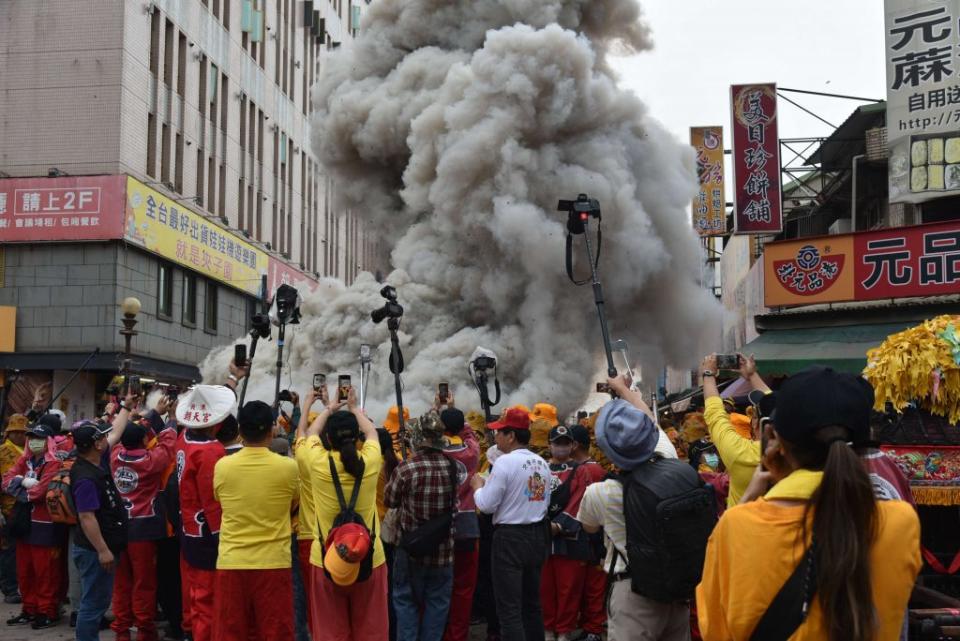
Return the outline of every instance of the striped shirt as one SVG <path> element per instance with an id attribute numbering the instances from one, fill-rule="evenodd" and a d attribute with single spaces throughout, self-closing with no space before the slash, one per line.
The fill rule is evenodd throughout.
<path id="1" fill-rule="evenodd" d="M 581 501 L 577 519 L 585 526 L 603 528 L 607 551 L 604 567 L 604 571 L 608 571 L 612 562 L 614 545 L 619 552 L 615 572 L 623 572 L 627 569 L 626 554 L 626 531 L 622 483 L 616 480 L 608 479 L 601 482 L 596 482 L 588 486 Z"/>

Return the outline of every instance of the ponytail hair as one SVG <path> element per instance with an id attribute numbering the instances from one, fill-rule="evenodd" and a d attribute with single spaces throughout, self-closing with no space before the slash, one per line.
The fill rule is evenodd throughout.
<path id="1" fill-rule="evenodd" d="M 357 419 L 351 412 L 339 411 L 333 413 L 328 419 L 324 431 L 327 435 L 332 449 L 340 452 L 344 469 L 355 478 L 359 480 L 362 476 L 362 466 L 357 451 L 356 442 L 359 437 L 359 429 Z"/>
<path id="2" fill-rule="evenodd" d="M 806 516 L 812 511 L 812 539 L 815 545 L 814 560 L 817 571 L 817 597 L 820 604 L 829 641 L 873 641 L 878 630 L 878 620 L 872 593 L 870 559 L 871 547 L 878 529 L 878 510 L 869 475 L 857 454 L 846 442 L 851 436 L 845 427 L 829 426 L 818 431 L 816 437 L 818 444 L 814 451 L 796 447 L 791 448 L 801 466 L 808 469 L 823 469 L 822 483 L 811 497 Z"/>
<path id="3" fill-rule="evenodd" d="M 356 440 L 348 440 L 339 444 L 337 448 L 341 454 L 341 458 L 345 471 L 352 475 L 355 479 L 360 480 L 362 476 L 362 470 L 356 447 Z"/>

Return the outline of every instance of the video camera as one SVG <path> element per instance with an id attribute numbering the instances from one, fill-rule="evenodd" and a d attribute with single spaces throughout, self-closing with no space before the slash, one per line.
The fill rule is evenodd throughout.
<path id="1" fill-rule="evenodd" d="M 601 210 L 598 200 L 581 193 L 575 201 L 565 200 L 560 200 L 558 204 L 558 211 L 566 211 L 568 214 L 567 229 L 570 234 L 575 235 L 584 234 L 586 223 L 590 217 L 596 218 L 599 222 L 601 219 Z"/>
<path id="2" fill-rule="evenodd" d="M 297 289 L 287 284 L 283 284 L 278 287 L 274 297 L 272 315 L 274 323 L 278 325 L 293 324 L 298 324 L 300 320 L 300 297 Z"/>
<path id="3" fill-rule="evenodd" d="M 395 319 L 402 318 L 404 311 L 403 307 L 397 302 L 397 290 L 388 284 L 381 289 L 380 295 L 387 300 L 382 307 L 371 312 L 371 318 L 374 323 L 378 324 L 386 318 Z"/>

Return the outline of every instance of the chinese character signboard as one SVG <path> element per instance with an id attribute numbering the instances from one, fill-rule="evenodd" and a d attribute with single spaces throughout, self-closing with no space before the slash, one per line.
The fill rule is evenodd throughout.
<path id="1" fill-rule="evenodd" d="M 0 242 L 120 239 L 123 233 L 123 221 L 125 178 L 121 176 L 87 176 L 81 177 L 37 178 L 17 178 L 0 180 Z"/>
<path id="2" fill-rule="evenodd" d="M 857 301 L 960 293 L 960 220 L 951 222 L 772 243 L 766 244 L 764 255 L 764 299 L 767 307 L 846 301 Z"/>
<path id="3" fill-rule="evenodd" d="M 891 202 L 919 203 L 935 198 L 960 194 L 960 43 L 960 0 L 886 0 L 885 25 L 887 84 L 887 128 L 889 151 L 889 194 Z"/>
<path id="4" fill-rule="evenodd" d="M 269 299 L 281 284 L 287 284 L 295 287 L 300 291 L 301 295 L 313 290 L 317 285 L 317 281 L 311 278 L 302 272 L 290 266 L 284 262 L 270 255 L 268 267 L 267 296 Z"/>
<path id="5" fill-rule="evenodd" d="M 735 85 L 731 87 L 732 107 L 732 126 L 735 211 L 734 216 L 734 234 L 777 233 L 782 230 L 780 167 L 777 115 L 776 84 L 758 84 L 754 85 Z"/>
<path id="6" fill-rule="evenodd" d="M 257 295 L 260 289 L 261 275 L 268 271 L 268 255 L 237 236 L 132 178 L 127 178 L 127 213 L 125 225 L 125 239 L 179 264 L 238 289 Z"/>
<path id="7" fill-rule="evenodd" d="M 721 235 L 726 234 L 726 218 L 724 180 L 724 160 L 722 127 L 694 127 L 690 129 L 691 143 L 696 153 L 696 170 L 698 175 L 699 191 L 692 204 L 693 222 L 694 229 L 700 236 Z"/>

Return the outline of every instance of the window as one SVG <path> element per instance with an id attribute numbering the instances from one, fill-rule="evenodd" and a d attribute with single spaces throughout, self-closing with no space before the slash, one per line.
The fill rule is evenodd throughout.
<path id="1" fill-rule="evenodd" d="M 190 273 L 185 273 L 184 277 L 183 298 L 183 314 L 182 321 L 183 325 L 191 327 L 196 327 L 196 314 L 197 308 L 196 304 L 197 288 L 197 275 Z"/>
<path id="2" fill-rule="evenodd" d="M 205 311 L 204 328 L 206 332 L 217 334 L 218 316 L 218 288 L 216 282 L 208 279 L 205 283 Z"/>
<path id="3" fill-rule="evenodd" d="M 156 78 L 159 72 L 159 52 L 160 30 L 160 21 L 161 19 L 160 12 L 155 10 L 152 14 L 151 21 L 151 36 L 149 62 L 149 67 L 152 74 Z"/>
<path id="4" fill-rule="evenodd" d="M 161 137 L 161 165 L 160 180 L 165 183 L 169 181 L 170 177 L 170 130 L 168 124 L 162 124 Z"/>
<path id="5" fill-rule="evenodd" d="M 184 139 L 181 133 L 177 131 L 175 138 L 175 158 L 174 181 L 175 191 L 182 194 L 183 192 L 183 177 L 184 151 Z"/>
<path id="6" fill-rule="evenodd" d="M 158 271 L 157 308 L 157 317 L 168 320 L 172 319 L 173 285 L 173 267 L 165 263 L 160 263 Z"/>
<path id="7" fill-rule="evenodd" d="M 177 82 L 177 92 L 182 99 L 185 95 L 186 77 L 186 68 L 187 42 L 186 35 L 180 31 L 178 42 L 178 59 Z"/>
<path id="8" fill-rule="evenodd" d="M 156 178 L 156 140 L 157 136 L 156 127 L 156 116 L 151 112 L 148 116 L 147 137 L 147 147 L 146 170 L 147 175 L 153 178 Z"/>
<path id="9" fill-rule="evenodd" d="M 175 29 L 172 21 L 165 20 L 165 41 L 163 78 L 166 85 L 171 88 L 173 87 L 173 75 L 174 33 Z"/>

